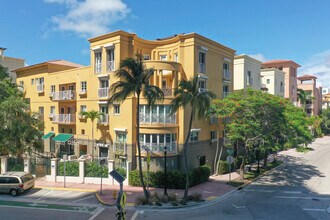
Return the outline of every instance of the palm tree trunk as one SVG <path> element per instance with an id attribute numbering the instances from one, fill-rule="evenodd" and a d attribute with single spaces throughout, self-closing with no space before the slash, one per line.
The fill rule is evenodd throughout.
<path id="1" fill-rule="evenodd" d="M 187 147 L 191 131 L 192 124 L 194 112 L 194 109 L 192 109 L 189 123 L 188 132 L 185 142 L 184 147 L 184 162 L 185 166 L 186 182 L 185 189 L 184 193 L 183 200 L 187 201 L 188 196 L 189 182 L 188 164 L 187 153 Z"/>
<path id="2" fill-rule="evenodd" d="M 94 120 L 92 120 L 92 161 L 94 161 L 94 144 L 95 146 L 94 141 Z"/>
<path id="3" fill-rule="evenodd" d="M 222 143 L 219 156 L 217 160 L 216 173 L 218 175 L 219 166 L 219 162 L 221 159 L 222 154 L 224 147 L 224 143 Z"/>
<path id="4" fill-rule="evenodd" d="M 140 179 L 141 184 L 143 188 L 144 195 L 146 199 L 146 200 L 148 204 L 149 198 L 149 193 L 146 188 L 143 178 L 142 166 L 141 153 L 141 148 L 139 140 L 139 120 L 139 115 L 140 99 L 140 95 L 138 92 L 137 96 L 137 100 L 136 117 L 136 139 L 138 154 L 139 173 Z"/>
<path id="5" fill-rule="evenodd" d="M 219 144 L 219 137 L 218 133 L 220 132 L 217 132 L 217 141 L 216 152 L 214 162 L 214 171 L 215 175 L 218 175 L 218 158 Z"/>

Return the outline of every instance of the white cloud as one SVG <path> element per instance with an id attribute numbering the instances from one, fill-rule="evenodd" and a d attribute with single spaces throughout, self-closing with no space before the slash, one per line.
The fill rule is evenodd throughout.
<path id="1" fill-rule="evenodd" d="M 317 85 L 325 87 L 330 87 L 330 50 L 327 50 L 320 53 L 311 56 L 306 63 L 303 64 L 300 70 L 300 74 L 298 75 L 306 75 L 304 74 L 314 75 L 318 77 L 317 81 Z"/>
<path id="2" fill-rule="evenodd" d="M 253 58 L 262 62 L 263 62 L 267 61 L 266 57 L 262 54 L 258 54 L 260 53 L 256 54 L 253 54 L 247 55 Z"/>
<path id="3" fill-rule="evenodd" d="M 80 35 L 86 36 L 94 36 L 105 33 L 110 31 L 110 26 L 116 22 L 125 18 L 129 14 L 130 10 L 125 3 L 121 0 L 85 0 L 81 1 L 75 0 L 43 0 L 47 3 L 56 3 L 65 5 L 67 8 L 67 13 L 64 15 L 58 15 L 51 17 L 51 21 L 55 26 L 55 30 L 64 31 L 71 31 Z"/>

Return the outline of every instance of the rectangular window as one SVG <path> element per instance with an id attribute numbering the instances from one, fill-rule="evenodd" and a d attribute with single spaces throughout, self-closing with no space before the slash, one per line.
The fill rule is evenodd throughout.
<path id="1" fill-rule="evenodd" d="M 199 54 L 199 72 L 202 73 L 206 73 L 206 66 L 205 68 L 206 63 L 205 60 L 206 62 L 205 57 L 205 53 L 200 51 Z"/>
<path id="2" fill-rule="evenodd" d="M 63 128 L 61 128 L 61 133 L 64 133 L 65 131 L 65 129 Z"/>
<path id="3" fill-rule="evenodd" d="M 224 62 L 223 65 L 223 78 L 226 80 L 230 80 L 231 76 L 229 68 L 229 63 Z"/>
<path id="4" fill-rule="evenodd" d="M 31 85 L 34 85 L 34 79 L 31 79 Z"/>
<path id="5" fill-rule="evenodd" d="M 216 131 L 211 131 L 210 134 L 210 139 L 212 140 L 216 140 L 217 139 L 217 135 Z"/>
<path id="6" fill-rule="evenodd" d="M 104 105 L 100 107 L 100 112 L 104 114 L 108 114 L 108 106 L 106 105 Z"/>
<path id="7" fill-rule="evenodd" d="M 81 105 L 80 108 L 80 112 L 86 112 L 87 110 L 87 109 L 86 105 Z"/>
<path id="8" fill-rule="evenodd" d="M 179 62 L 178 55 L 178 53 L 174 53 L 174 60 L 175 62 Z"/>
<path id="9" fill-rule="evenodd" d="M 73 133 L 73 129 L 70 129 L 69 132 L 71 135 Z"/>
<path id="10" fill-rule="evenodd" d="M 252 85 L 253 84 L 252 81 L 252 76 L 251 71 L 248 71 L 247 74 L 247 85 Z"/>
<path id="11" fill-rule="evenodd" d="M 54 131 L 54 127 L 51 127 L 51 131 Z"/>
<path id="12" fill-rule="evenodd" d="M 81 134 L 85 135 L 83 134 L 85 134 L 85 130 L 83 128 L 81 131 Z"/>
<path id="13" fill-rule="evenodd" d="M 101 69 L 102 57 L 102 53 L 100 52 L 96 52 L 94 53 L 95 57 L 95 73 L 101 73 Z"/>
<path id="14" fill-rule="evenodd" d="M 55 106 L 51 106 L 50 109 L 50 113 L 51 115 L 55 114 Z"/>
<path id="15" fill-rule="evenodd" d="M 144 59 L 145 60 L 150 60 L 150 55 L 146 54 L 143 55 Z"/>
<path id="16" fill-rule="evenodd" d="M 167 55 L 160 55 L 160 60 L 162 61 L 166 61 L 167 59 Z"/>
<path id="17" fill-rule="evenodd" d="M 80 84 L 81 88 L 81 92 L 85 93 L 86 91 L 87 93 L 87 82 L 86 81 L 83 81 L 80 83 L 81 85 Z"/>
<path id="18" fill-rule="evenodd" d="M 223 98 L 224 98 L 228 97 L 230 93 L 229 88 L 229 86 L 228 85 L 224 85 L 223 88 Z"/>
<path id="19" fill-rule="evenodd" d="M 114 71 L 115 69 L 115 57 L 114 48 L 110 49 L 108 49 L 107 52 L 107 72 Z"/>
<path id="20" fill-rule="evenodd" d="M 200 80 L 199 83 L 199 92 L 202 93 L 200 92 L 205 92 L 207 90 L 206 85 L 206 81 L 202 80 Z"/>
<path id="21" fill-rule="evenodd" d="M 55 86 L 56 85 L 51 85 L 51 93 L 54 93 L 56 91 Z"/>
<path id="22" fill-rule="evenodd" d="M 190 142 L 194 142 L 198 141 L 198 132 L 191 132 L 190 135 Z"/>
<path id="23" fill-rule="evenodd" d="M 36 85 L 40 85 L 44 84 L 44 78 L 43 77 L 41 78 L 36 78 Z"/>
<path id="24" fill-rule="evenodd" d="M 120 105 L 116 104 L 117 105 L 113 105 L 114 109 L 114 115 L 120 115 Z"/>
<path id="25" fill-rule="evenodd" d="M 270 79 L 267 79 L 267 84 L 270 84 Z"/>
<path id="26" fill-rule="evenodd" d="M 24 81 L 19 81 L 19 89 L 20 91 L 24 91 Z"/>

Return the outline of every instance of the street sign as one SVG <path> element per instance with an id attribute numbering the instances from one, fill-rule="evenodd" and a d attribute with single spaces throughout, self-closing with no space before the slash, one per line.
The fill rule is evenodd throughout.
<path id="1" fill-rule="evenodd" d="M 125 179 L 122 175 L 115 170 L 112 170 L 109 174 L 119 183 L 123 183 Z"/>
<path id="2" fill-rule="evenodd" d="M 123 192 L 120 202 L 120 204 L 123 210 L 125 208 L 126 202 L 126 196 L 125 192 Z"/>
<path id="3" fill-rule="evenodd" d="M 234 151 L 234 149 L 227 149 L 227 153 L 231 156 L 233 155 Z"/>
<path id="4" fill-rule="evenodd" d="M 231 156 L 227 156 L 226 160 L 228 164 L 232 164 L 234 162 L 234 158 Z"/>

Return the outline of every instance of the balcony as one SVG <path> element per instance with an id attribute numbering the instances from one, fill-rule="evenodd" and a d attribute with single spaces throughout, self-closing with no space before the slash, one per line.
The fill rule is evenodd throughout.
<path id="1" fill-rule="evenodd" d="M 149 153 L 154 153 L 159 154 L 159 153 L 163 154 L 164 152 L 164 146 L 168 147 L 167 148 L 167 153 L 177 154 L 176 142 L 172 141 L 174 142 L 170 142 L 163 144 L 165 143 L 158 143 L 160 144 L 154 143 L 146 143 L 140 142 L 141 149 L 142 153 L 147 153 L 147 149 L 151 152 Z"/>
<path id="2" fill-rule="evenodd" d="M 98 124 L 101 125 L 108 125 L 109 123 L 109 115 L 107 114 L 103 114 L 105 115 L 100 115 L 98 120 Z"/>
<path id="3" fill-rule="evenodd" d="M 198 92 L 201 93 L 209 91 L 205 88 L 198 88 Z"/>
<path id="4" fill-rule="evenodd" d="M 111 61 L 107 61 L 107 72 L 110 72 L 115 71 L 115 61 L 113 60 Z"/>
<path id="5" fill-rule="evenodd" d="M 43 93 L 44 91 L 44 84 L 37 84 L 36 87 L 38 93 Z"/>
<path id="6" fill-rule="evenodd" d="M 223 79 L 229 81 L 231 80 L 231 75 L 230 70 L 227 69 L 223 69 Z"/>
<path id="7" fill-rule="evenodd" d="M 140 124 L 151 125 L 161 125 L 176 124 L 176 114 L 171 115 L 169 114 L 158 114 L 160 115 L 154 114 L 141 114 L 141 112 L 139 116 L 140 118 Z"/>
<path id="8" fill-rule="evenodd" d="M 123 155 L 123 156 L 127 155 L 127 144 L 124 142 L 118 142 L 118 141 L 114 143 L 113 147 L 113 151 L 115 155 Z"/>
<path id="9" fill-rule="evenodd" d="M 101 62 L 99 63 L 95 63 L 95 74 L 101 74 L 102 71 Z"/>
<path id="10" fill-rule="evenodd" d="M 101 99 L 108 99 L 109 97 L 109 87 L 105 87 L 107 88 L 99 88 L 98 91 L 98 97 Z"/>
<path id="11" fill-rule="evenodd" d="M 66 101 L 75 100 L 76 98 L 76 92 L 72 90 L 65 90 L 67 91 L 51 92 L 49 96 L 51 97 L 53 101 Z"/>
<path id="12" fill-rule="evenodd" d="M 230 92 L 225 92 L 224 90 L 223 94 L 223 98 L 227 98 L 230 94 Z"/>
<path id="13" fill-rule="evenodd" d="M 206 67 L 205 63 L 199 63 L 199 73 L 203 73 L 206 74 Z"/>
<path id="14" fill-rule="evenodd" d="M 172 89 L 170 88 L 162 88 L 163 94 L 164 92 L 164 97 L 172 97 L 173 96 L 172 91 Z"/>
<path id="15" fill-rule="evenodd" d="M 75 124 L 76 122 L 76 115 L 74 114 L 54 114 L 52 120 L 53 123 L 64 124 Z"/>

